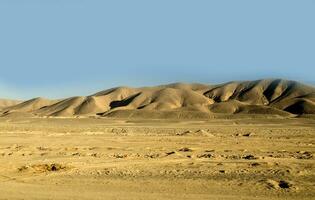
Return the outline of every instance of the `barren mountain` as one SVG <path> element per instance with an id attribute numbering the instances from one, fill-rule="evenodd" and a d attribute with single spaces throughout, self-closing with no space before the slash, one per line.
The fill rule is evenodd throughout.
<path id="1" fill-rule="evenodd" d="M 217 85 L 189 84 L 179 83 L 150 87 L 137 88 L 121 87 L 105 90 L 89 96 L 79 97 L 75 97 L 59 100 L 49 100 L 41 98 L 36 98 L 14 105 L 14 103 L 4 103 L 0 102 L 3 108 L 2 115 L 11 115 L 18 113 L 30 114 L 36 116 L 51 116 L 60 117 L 83 116 L 93 116 L 129 117 L 133 116 L 140 117 L 172 117 L 181 118 L 207 117 L 217 114 L 266 114 L 288 116 L 295 114 L 315 114 L 315 88 L 295 81 L 276 79 L 237 82 L 233 82 Z"/>

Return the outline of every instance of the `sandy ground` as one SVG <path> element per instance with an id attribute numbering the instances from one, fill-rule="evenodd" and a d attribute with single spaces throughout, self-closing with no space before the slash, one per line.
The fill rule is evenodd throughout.
<path id="1" fill-rule="evenodd" d="M 215 119 L 208 121 L 134 120 L 94 119 L 21 119 L 0 118 L 0 199 L 138 199 L 300 199 L 315 199 L 315 171 L 314 167 L 315 137 L 315 120 L 311 119 Z"/>

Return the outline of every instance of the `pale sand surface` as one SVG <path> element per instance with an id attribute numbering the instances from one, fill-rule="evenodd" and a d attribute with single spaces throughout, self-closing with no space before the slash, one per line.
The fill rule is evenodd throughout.
<path id="1" fill-rule="evenodd" d="M 138 199 L 300 199 L 314 199 L 315 193 L 315 171 L 314 167 L 315 137 L 315 119 L 287 119 L 213 119 L 208 121 L 186 120 L 148 120 L 94 119 L 85 118 L 79 119 L 9 118 L 0 118 L 0 199 Z"/>

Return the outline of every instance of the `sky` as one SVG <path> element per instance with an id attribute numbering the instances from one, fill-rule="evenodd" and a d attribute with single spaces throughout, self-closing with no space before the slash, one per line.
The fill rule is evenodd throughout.
<path id="1" fill-rule="evenodd" d="M 0 98 L 27 99 L 40 96 L 51 98 L 58 98 L 79 95 L 88 95 L 107 88 L 125 85 L 136 87 L 164 84 L 174 82 L 196 82 L 212 84 L 235 80 L 252 80 L 266 78 L 281 78 L 301 81 L 305 83 L 315 84 L 315 0 L 166 0 L 110 0 L 0 0 Z"/>

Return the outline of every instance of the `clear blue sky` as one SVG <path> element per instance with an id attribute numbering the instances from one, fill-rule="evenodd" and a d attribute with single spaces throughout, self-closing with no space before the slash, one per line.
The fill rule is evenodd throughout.
<path id="1" fill-rule="evenodd" d="M 140 86 L 174 82 L 192 82 L 215 83 L 236 80 L 277 77 L 315 83 L 315 0 L 309 0 L 160 0 L 110 0 L 0 0 L 0 97 L 25 99 L 37 96 L 53 98 L 75 95 L 87 95 L 102 89 L 120 85 Z"/>

